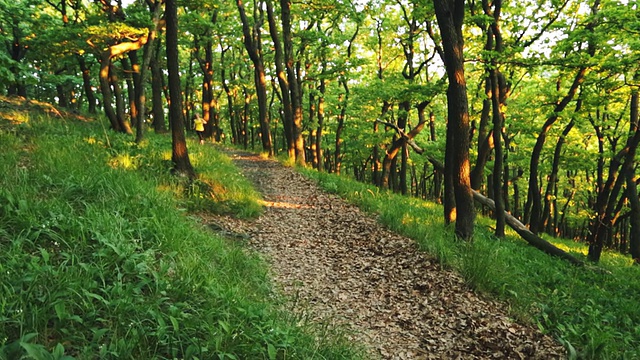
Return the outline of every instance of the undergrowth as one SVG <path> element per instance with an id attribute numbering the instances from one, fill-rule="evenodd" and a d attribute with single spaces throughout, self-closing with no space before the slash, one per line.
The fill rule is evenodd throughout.
<path id="1" fill-rule="evenodd" d="M 391 229 L 416 240 L 423 249 L 438 258 L 442 266 L 453 268 L 462 274 L 470 286 L 494 295 L 509 304 L 513 316 L 536 325 L 543 332 L 552 334 L 566 347 L 568 358 L 589 359 L 640 359 L 640 309 L 637 298 L 640 293 L 640 269 L 627 257 L 613 253 L 605 253 L 599 265 L 602 271 L 576 267 L 564 261 L 551 257 L 528 245 L 510 230 L 504 239 L 496 239 L 488 230 L 494 225 L 491 219 L 478 217 L 473 243 L 456 241 L 451 230 L 444 226 L 442 207 L 434 203 L 381 191 L 374 187 L 347 178 L 300 168 L 305 175 L 314 179 L 327 191 L 338 194 L 368 212 L 377 215 L 380 221 Z M 563 249 L 583 258 L 587 249 L 583 244 L 555 239 L 547 239 Z"/>
<path id="2" fill-rule="evenodd" d="M 233 242 L 215 236 L 187 214 L 200 211 L 215 211 L 247 217 L 256 216 L 261 211 L 257 194 L 229 161 L 211 147 L 189 142 L 192 158 L 200 177 L 196 183 L 170 176 L 170 138 L 152 134 L 141 144 L 134 144 L 129 136 L 108 132 L 95 123 L 83 123 L 61 119 L 32 118 L 18 125 L 4 126 L 0 132 L 0 302 L 0 359 L 347 359 L 359 357 L 350 344 L 283 311 L 271 290 L 264 263 Z"/>

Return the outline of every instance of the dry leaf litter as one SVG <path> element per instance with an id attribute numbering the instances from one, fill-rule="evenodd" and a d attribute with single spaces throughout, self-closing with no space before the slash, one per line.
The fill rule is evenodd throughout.
<path id="1" fill-rule="evenodd" d="M 515 323 L 508 315 L 504 304 L 484 298 L 468 288 L 457 273 L 443 269 L 434 258 L 420 251 L 412 240 L 389 231 L 354 206 L 347 203 L 337 196 L 321 191 L 316 184 L 277 162 L 246 153 L 230 152 L 235 162 L 264 196 L 266 211 L 257 220 L 245 221 L 219 216 L 205 219 L 228 233 L 245 235 L 250 247 L 264 255 L 270 263 L 272 279 L 280 291 L 294 302 L 294 311 L 305 314 L 316 321 L 348 329 L 349 339 L 368 347 L 371 359 L 565 359 L 565 350 L 550 337 L 542 334 L 535 328 Z"/>

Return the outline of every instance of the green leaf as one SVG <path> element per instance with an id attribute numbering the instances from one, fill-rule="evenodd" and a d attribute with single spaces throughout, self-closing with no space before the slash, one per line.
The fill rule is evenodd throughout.
<path id="1" fill-rule="evenodd" d="M 176 318 L 170 315 L 169 314 L 169 319 L 172 324 L 174 331 L 178 332 L 180 328 L 179 325 L 179 324 Z"/>
<path id="2" fill-rule="evenodd" d="M 48 263 L 50 259 L 50 255 L 45 248 L 40 248 L 40 252 L 45 263 Z"/>
<path id="3" fill-rule="evenodd" d="M 268 342 L 267 347 L 268 355 L 270 360 L 275 360 L 277 356 L 277 350 L 273 344 L 269 343 Z"/>
<path id="4" fill-rule="evenodd" d="M 55 312 L 59 320 L 63 320 L 67 318 L 67 313 L 65 305 L 63 302 L 59 302 L 54 305 Z"/>
<path id="5" fill-rule="evenodd" d="M 21 341 L 20 345 L 27 353 L 30 357 L 36 360 L 47 360 L 52 358 L 50 354 L 46 351 L 42 345 L 37 344 L 33 344 Z"/>
<path id="6" fill-rule="evenodd" d="M 229 324 L 222 320 L 219 320 L 218 323 L 223 329 L 226 333 L 231 333 L 231 330 Z"/>
<path id="7" fill-rule="evenodd" d="M 52 354 L 54 359 L 61 359 L 64 355 L 64 347 L 62 344 L 58 343 L 53 350 Z"/>

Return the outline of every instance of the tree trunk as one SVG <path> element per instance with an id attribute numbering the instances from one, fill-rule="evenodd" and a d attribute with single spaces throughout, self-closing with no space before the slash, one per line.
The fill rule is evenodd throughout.
<path id="1" fill-rule="evenodd" d="M 503 173 L 503 153 L 501 135 L 502 137 L 503 117 L 500 101 L 501 95 L 500 88 L 498 81 L 497 69 L 493 67 L 490 71 L 492 98 L 493 138 L 494 150 L 493 185 L 495 208 L 494 212 L 496 220 L 495 236 L 499 238 L 504 237 L 505 225 L 505 206 L 502 188 Z"/>
<path id="2" fill-rule="evenodd" d="M 629 247 L 632 258 L 636 264 L 640 264 L 640 201 L 637 188 L 637 183 L 633 171 L 626 171 L 626 178 L 630 210 L 629 217 L 630 215 L 630 226 Z"/>
<path id="3" fill-rule="evenodd" d="M 111 125 L 112 129 L 119 132 L 123 131 L 117 119 L 115 111 L 113 107 L 113 94 L 111 90 L 110 80 L 110 76 L 109 74 L 111 66 L 111 60 L 108 52 L 104 52 L 100 62 L 101 67 L 99 73 L 100 87 L 102 95 L 102 102 L 105 114 Z"/>
<path id="4" fill-rule="evenodd" d="M 491 76 L 486 76 L 485 81 L 485 93 L 486 99 L 483 100 L 483 105 L 478 128 L 477 149 L 477 154 L 475 163 L 470 175 L 472 189 L 479 190 L 483 183 L 484 174 L 484 170 L 493 148 L 493 137 L 489 136 L 489 132 L 487 129 L 489 125 L 489 119 L 491 114 L 492 94 Z"/>
<path id="5" fill-rule="evenodd" d="M 76 57 L 79 65 L 83 80 L 83 88 L 85 95 L 87 99 L 88 107 L 88 113 L 94 114 L 97 112 L 96 107 L 96 98 L 91 83 L 90 69 L 87 67 L 85 59 L 82 55 L 77 54 Z"/>
<path id="6" fill-rule="evenodd" d="M 144 46 L 142 63 L 139 67 L 139 81 L 136 85 L 137 89 L 136 106 L 137 104 L 138 114 L 136 122 L 136 143 L 140 143 L 144 139 L 145 122 L 147 118 L 146 99 L 146 89 L 150 74 L 149 67 L 155 52 L 155 48 L 157 41 L 157 35 L 164 23 L 160 19 L 162 12 L 162 2 L 156 1 L 153 6 L 152 11 L 153 16 L 152 17 L 154 27 L 150 29 L 147 42 Z"/>
<path id="7" fill-rule="evenodd" d="M 157 46 L 155 53 L 151 62 L 150 61 L 151 75 L 152 101 L 153 126 L 156 133 L 165 133 L 167 130 L 165 121 L 165 117 L 162 93 L 163 93 L 163 74 L 159 64 L 161 55 L 160 46 Z"/>
<path id="8" fill-rule="evenodd" d="M 109 70 L 110 78 L 109 78 L 111 86 L 113 86 L 114 91 L 113 92 L 115 98 L 116 106 L 116 119 L 122 132 L 129 134 L 133 134 L 129 121 L 127 121 L 125 113 L 125 104 L 124 99 L 120 85 L 119 79 L 112 65 Z"/>
<path id="9" fill-rule="evenodd" d="M 241 18 L 244 38 L 244 44 L 250 58 L 254 66 L 254 80 L 258 102 L 259 122 L 261 134 L 261 139 L 263 151 L 267 152 L 269 156 L 273 156 L 273 151 L 271 134 L 267 111 L 268 111 L 268 102 L 265 69 L 262 56 L 260 33 L 260 21 L 256 19 L 256 23 L 252 32 L 249 25 L 249 21 L 246 14 L 242 0 L 236 0 L 236 4 Z"/>
<path id="10" fill-rule="evenodd" d="M 127 53 L 127 57 L 123 57 L 120 62 L 122 66 L 123 72 L 125 75 L 125 81 L 127 88 L 127 98 L 129 105 L 129 120 L 132 126 L 137 129 L 138 126 L 137 122 L 138 118 L 138 105 L 140 85 L 140 80 L 139 71 L 140 67 L 138 58 L 137 51 L 131 51 Z"/>
<path id="11" fill-rule="evenodd" d="M 455 201 L 456 222 L 455 231 L 458 236 L 463 239 L 471 240 L 473 236 L 475 213 L 472 190 L 470 184 L 469 143 L 469 134 L 470 126 L 468 110 L 468 104 L 464 71 L 464 40 L 462 31 L 465 9 L 465 0 L 434 0 L 434 4 L 437 20 L 441 31 L 444 54 L 444 61 L 449 81 L 447 94 L 448 108 L 448 125 L 447 148 L 450 152 L 450 156 L 446 156 L 445 168 L 449 170 L 445 173 L 450 177 L 448 181 L 452 184 Z"/>
<path id="12" fill-rule="evenodd" d="M 559 164 L 562 148 L 566 138 L 575 124 L 575 120 L 572 118 L 563 131 L 557 143 L 555 148 L 551 172 L 549 176 L 544 199 L 545 203 L 542 220 L 542 225 L 547 228 L 547 232 L 552 233 L 552 235 L 556 235 L 556 224 L 554 224 L 552 214 L 554 208 L 552 199 L 554 189 L 557 187 Z M 576 111 L 579 111 L 579 105 L 576 105 Z M 582 103 L 578 100 L 578 104 Z"/>
<path id="13" fill-rule="evenodd" d="M 616 206 L 617 200 L 622 186 L 623 180 L 627 172 L 633 171 L 634 167 L 635 156 L 640 140 L 640 129 L 638 122 L 639 94 L 636 89 L 631 95 L 630 118 L 630 131 L 629 136 L 625 145 L 611 160 L 609 167 L 609 171 L 607 180 L 598 194 L 594 211 L 595 215 L 590 222 L 588 242 L 589 242 L 589 250 L 588 257 L 590 261 L 598 262 L 605 244 L 611 237 L 618 206 Z"/>
<path id="14" fill-rule="evenodd" d="M 174 164 L 174 171 L 179 174 L 194 179 L 196 174 L 191 164 L 186 143 L 184 126 L 182 97 L 179 72 L 178 35 L 178 28 L 177 7 L 176 0 L 166 0 L 166 49 L 169 89 L 171 100 L 169 110 L 169 116 L 171 124 L 172 140 L 172 160 Z"/>
<path id="15" fill-rule="evenodd" d="M 320 88 L 319 86 L 320 96 L 318 102 L 317 116 L 318 122 L 316 137 L 316 149 L 317 167 L 318 171 L 322 172 L 324 166 L 322 144 L 323 128 L 324 124 L 325 108 L 325 96 L 326 86 L 325 81 L 323 78 L 320 82 Z"/>
<path id="16" fill-rule="evenodd" d="M 291 0 L 280 0 L 281 10 L 281 16 L 285 64 L 290 91 L 293 121 L 292 122 L 292 138 L 294 145 L 296 164 L 305 165 L 305 160 L 304 139 L 302 135 L 302 107 L 301 90 L 299 86 L 299 78 L 296 73 L 293 46 L 293 42 L 291 26 Z"/>
<path id="17" fill-rule="evenodd" d="M 542 197 L 540 191 L 540 186 L 538 181 L 539 173 L 539 166 L 542 150 L 548 133 L 552 126 L 558 119 L 560 114 L 573 99 L 584 79 L 587 68 L 582 66 L 578 71 L 568 92 L 558 104 L 554 107 L 553 115 L 549 116 L 543 125 L 539 133 L 530 158 L 527 205 L 524 212 L 529 215 L 529 227 L 533 233 L 539 233 L 542 229 Z"/>
<path id="18" fill-rule="evenodd" d="M 275 57 L 274 61 L 281 95 L 282 106 L 284 115 L 283 124 L 287 148 L 289 158 L 295 159 L 295 146 L 293 136 L 293 114 L 289 84 L 286 71 L 284 65 L 284 57 L 281 40 L 276 22 L 272 1 L 268 0 L 266 4 L 270 35 L 274 45 Z"/>

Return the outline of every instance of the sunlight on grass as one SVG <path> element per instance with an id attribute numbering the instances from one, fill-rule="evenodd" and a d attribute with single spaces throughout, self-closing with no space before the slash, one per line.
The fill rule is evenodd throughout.
<path id="1" fill-rule="evenodd" d="M 109 162 L 110 166 L 115 169 L 134 170 L 138 168 L 137 159 L 128 154 L 119 154 L 112 158 Z"/>
<path id="2" fill-rule="evenodd" d="M 572 252 L 581 254 L 585 256 L 587 255 L 588 251 L 588 246 L 582 245 L 576 243 L 576 245 L 570 245 L 565 242 L 557 240 L 547 240 L 551 243 L 560 249 L 566 252 Z"/>

